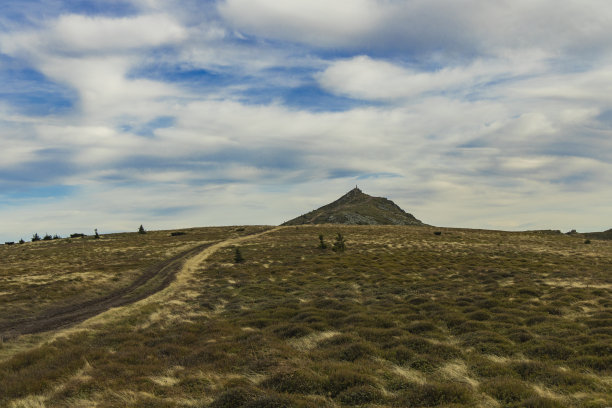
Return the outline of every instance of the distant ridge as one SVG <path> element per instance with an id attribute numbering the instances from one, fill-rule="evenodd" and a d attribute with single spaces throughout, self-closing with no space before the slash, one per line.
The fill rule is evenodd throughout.
<path id="1" fill-rule="evenodd" d="M 359 188 L 356 187 L 334 202 L 333 202 L 282 224 L 284 226 L 293 225 L 316 224 L 325 224 L 329 223 L 338 224 L 361 225 L 425 225 L 411 214 L 407 213 L 398 206 L 393 201 L 380 197 L 373 197 L 362 192 Z"/>
<path id="2" fill-rule="evenodd" d="M 581 234 L 586 237 L 594 239 L 607 240 L 612 240 L 612 229 L 608 229 L 608 230 L 601 232 L 595 232 Z"/>

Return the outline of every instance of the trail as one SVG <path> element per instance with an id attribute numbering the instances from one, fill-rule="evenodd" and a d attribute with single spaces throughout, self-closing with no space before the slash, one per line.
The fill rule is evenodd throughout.
<path id="1" fill-rule="evenodd" d="M 17 319 L 0 324 L 0 338 L 9 339 L 25 334 L 32 334 L 67 328 L 104 312 L 110 309 L 129 305 L 158 293 L 167 288 L 175 281 L 185 281 L 190 274 L 204 261 L 219 249 L 246 241 L 277 230 L 282 227 L 277 227 L 259 233 L 225 240 L 215 244 L 206 243 L 190 249 L 162 262 L 149 267 L 134 281 L 129 286 L 117 290 L 103 297 L 61 307 L 52 308 L 35 317 Z"/>

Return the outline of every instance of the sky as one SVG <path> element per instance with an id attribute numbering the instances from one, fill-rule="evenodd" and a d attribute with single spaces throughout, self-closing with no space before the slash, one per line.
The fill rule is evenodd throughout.
<path id="1" fill-rule="evenodd" d="M 183 0 L 3 0 L 0 6 L 0 241 L 27 240 L 36 232 L 54 234 L 136 231 L 140 224 L 151 230 L 215 225 L 278 224 L 330 202 L 358 185 L 367 194 L 387 197 L 424 222 L 439 226 L 514 230 L 547 229 L 598 231 L 612 228 L 612 4 L 607 0 L 462 0 Z"/>

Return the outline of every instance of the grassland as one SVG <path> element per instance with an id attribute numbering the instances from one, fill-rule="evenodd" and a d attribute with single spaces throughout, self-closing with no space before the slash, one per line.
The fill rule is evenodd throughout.
<path id="1" fill-rule="evenodd" d="M 351 406 L 374 407 L 612 407 L 612 243 L 556 234 L 442 229 L 439 236 L 432 227 L 301 226 L 286 227 L 245 239 L 239 245 L 246 262 L 234 264 L 234 245 L 218 246 L 208 257 L 183 270 L 175 282 L 159 293 L 129 306 L 114 309 L 67 330 L 13 338 L 0 345 L 0 406 L 19 407 L 330 407 Z M 192 229 L 186 236 L 170 237 L 168 232 L 117 235 L 97 241 L 49 242 L 0 249 L 4 261 L 0 274 L 0 318 L 9 319 L 15 313 L 36 314 L 55 304 L 102 294 L 128 284 L 144 267 L 204 241 L 216 242 L 257 231 L 228 229 Z M 347 250 L 343 254 L 317 248 L 319 233 L 331 244 L 337 231 L 347 238 Z M 82 250 L 84 245 L 101 250 Z"/>

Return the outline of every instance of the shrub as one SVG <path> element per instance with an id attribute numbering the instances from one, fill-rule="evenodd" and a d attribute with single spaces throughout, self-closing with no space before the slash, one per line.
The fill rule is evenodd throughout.
<path id="1" fill-rule="evenodd" d="M 141 224 L 139 228 L 138 229 L 138 233 L 141 234 L 146 234 L 147 231 L 144 228 L 142 224 Z"/>
<path id="2" fill-rule="evenodd" d="M 169 235 L 174 236 L 179 236 L 186 235 L 186 232 L 178 231 L 177 232 L 173 232 Z"/>
<path id="3" fill-rule="evenodd" d="M 97 229 L 95 229 L 95 232 L 94 239 L 99 239 L 100 237 L 100 236 Z"/>
<path id="4" fill-rule="evenodd" d="M 43 240 L 48 241 L 53 239 L 54 238 L 50 235 L 48 234 L 45 234 L 44 238 L 43 236 Z"/>
<path id="5" fill-rule="evenodd" d="M 242 263 L 245 261 L 243 257 L 239 248 L 235 248 L 234 261 L 234 263 Z"/>
<path id="6" fill-rule="evenodd" d="M 36 233 L 35 233 L 32 238 L 31 241 L 34 242 L 39 241 L 41 240 L 40 236 Z"/>
<path id="7" fill-rule="evenodd" d="M 346 247 L 345 246 L 345 240 L 341 233 L 338 232 L 334 243 L 332 249 L 335 252 L 344 252 Z"/>
<path id="8" fill-rule="evenodd" d="M 323 234 L 319 234 L 319 246 L 317 246 L 321 249 L 325 249 L 327 248 L 327 244 L 324 242 L 324 238 Z"/>

